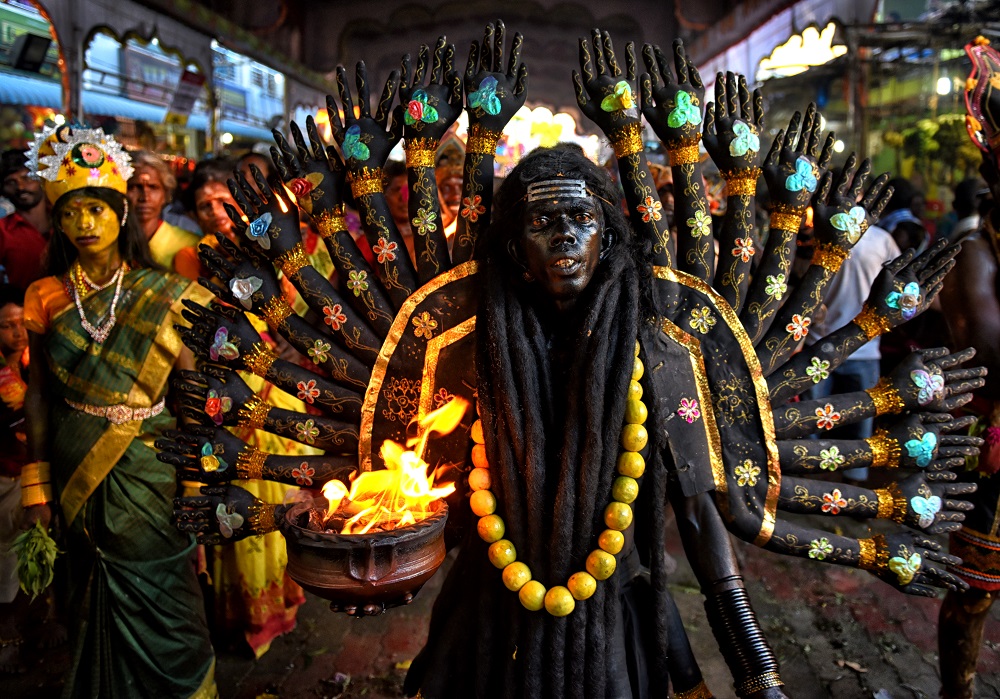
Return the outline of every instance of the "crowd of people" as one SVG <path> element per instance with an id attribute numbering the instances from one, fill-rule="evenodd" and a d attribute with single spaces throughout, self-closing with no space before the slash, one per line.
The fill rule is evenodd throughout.
<path id="1" fill-rule="evenodd" d="M 213 334 L 203 349 L 215 362 L 252 354 L 284 362 L 290 376 L 330 376 L 330 348 L 305 325 L 337 330 L 348 318 L 337 309 L 316 304 L 317 285 L 352 290 L 358 298 L 363 277 L 345 278 L 301 172 L 309 155 L 304 143 L 297 150 L 301 163 L 282 138 L 271 157 L 250 151 L 237 159 L 207 157 L 182 179 L 155 153 L 125 151 L 99 131 L 48 127 L 29 150 L 0 154 L 0 183 L 11 213 L 0 219 L 0 673 L 24 672 L 27 652 L 68 640 L 75 645 L 65 696 L 126 696 L 137 687 L 157 688 L 150 696 L 215 697 L 214 648 L 265 654 L 273 639 L 293 628 L 304 593 L 287 575 L 284 538 L 260 521 L 262 503 L 288 503 L 320 483 L 310 459 L 323 454 L 320 425 L 325 418 L 316 381 L 283 383 L 265 370 L 238 364 L 197 407 L 222 427 L 227 410 L 241 414 L 240 423 L 224 422 L 244 447 L 228 482 L 240 486 L 243 511 L 212 501 L 215 529 L 228 529 L 232 543 L 198 545 L 176 519 L 174 497 L 189 494 L 189 502 L 205 501 L 199 488 L 207 479 L 179 480 L 169 456 L 158 459 L 153 447 L 182 454 L 186 438 L 171 431 L 192 406 L 181 395 L 212 373 L 196 346 L 201 322 L 212 312 Z M 496 224 L 476 256 L 493 264 L 485 273 L 481 362 L 477 365 L 489 458 L 502 483 L 494 483 L 514 533 L 522 534 L 545 507 L 552 489 L 576 488 L 598 500 L 598 482 L 611 487 L 602 466 L 622 454 L 646 455 L 655 474 L 647 478 L 660 497 L 670 489 L 686 546 L 699 540 L 711 554 L 691 550 L 719 642 L 739 617 L 741 625 L 732 648 L 723 648 L 744 697 L 784 697 L 776 665 L 747 600 L 727 533 L 709 492 L 727 482 L 676 473 L 684 447 L 669 435 L 629 452 L 617 443 L 623 418 L 642 394 L 642 359 L 676 360 L 643 327 L 644 315 L 699 302 L 688 331 L 717 348 L 730 347 L 707 308 L 709 294 L 660 270 L 656 295 L 638 288 L 653 284 L 654 269 L 670 268 L 672 260 L 709 284 L 714 279 L 720 301 L 738 310 L 758 286 L 777 314 L 781 303 L 805 301 L 811 283 L 824 306 L 789 317 L 791 345 L 740 348 L 748 367 L 770 356 L 770 368 L 788 366 L 794 376 L 794 357 L 812 358 L 798 391 L 809 408 L 833 397 L 870 395 L 843 409 L 844 422 L 826 401 L 827 441 L 884 439 L 885 383 L 893 368 L 914 351 L 976 346 L 989 369 L 995 367 L 997 309 L 996 262 L 958 257 L 971 270 L 959 281 L 945 284 L 942 300 L 935 299 L 939 273 L 970 235 L 977 250 L 996 254 L 990 218 L 1000 185 L 990 159 L 984 171 L 989 183 L 976 177 L 959 182 L 954 189 L 954 211 L 935 225 L 925 219 L 920 189 L 901 177 L 873 181 L 864 192 L 868 166 L 830 168 L 817 205 L 833 211 L 832 182 L 851 213 L 862 204 L 861 215 L 872 219 L 834 266 L 829 241 L 814 234 L 804 208 L 801 230 L 793 231 L 787 279 L 750 280 L 781 230 L 740 228 L 731 207 L 748 206 L 761 172 L 753 160 L 761 146 L 739 161 L 730 145 L 738 92 L 743 118 L 754 124 L 749 93 L 735 78 L 724 80 L 722 99 L 731 100 L 729 117 L 719 105 L 705 114 L 719 120 L 705 145 L 716 162 L 726 162 L 727 200 L 692 209 L 711 188 L 694 168 L 654 167 L 628 158 L 643 152 L 616 135 L 610 113 L 639 121 L 629 97 L 599 98 L 603 84 L 578 82 L 580 106 L 613 140 L 618 158 L 601 169 L 567 145 L 529 155 L 497 190 Z M 494 613 L 490 628 L 503 629 L 491 636 L 481 608 L 488 605 L 469 596 L 478 589 L 497 606 L 513 604 L 485 579 L 497 571 L 469 562 L 465 551 L 456 565 L 482 585 L 445 584 L 451 609 L 436 608 L 429 645 L 414 663 L 407 688 L 429 696 L 458 696 L 450 682 L 469 688 L 505 679 L 515 682 L 516 665 L 507 659 L 507 639 L 522 638 L 538 653 L 554 654 L 566 664 L 543 668 L 538 657 L 525 660 L 541 678 L 517 677 L 512 696 L 546 696 L 552 685 L 572 695 L 604 694 L 618 680 L 633 687 L 621 696 L 645 696 L 656 686 L 654 678 L 670 678 L 679 697 L 710 697 L 661 580 L 663 551 L 644 561 L 651 544 L 624 537 L 622 567 L 632 576 L 600 588 L 591 620 L 577 618 L 561 632 Z M 407 162 L 380 162 L 379 180 L 364 189 L 341 188 L 334 210 L 362 259 L 356 264 L 380 271 L 399 285 L 400 299 L 382 277 L 385 309 L 410 296 L 399 273 L 426 281 L 440 272 L 438 264 L 472 258 L 470 227 L 485 211 L 494 190 L 491 167 L 471 175 L 463 140 L 443 131 L 421 168 L 433 167 L 436 201 L 415 218 L 411 197 L 425 195 L 411 190 L 418 176 L 409 149 Z M 996 503 L 986 503 L 975 529 L 983 536 L 954 534 L 968 567 L 955 569 L 974 591 L 943 569 L 954 561 L 922 541 L 926 576 L 918 584 L 949 587 L 941 624 L 976 634 L 1000 582 L 1000 566 L 980 552 L 996 541 Z M 32 602 L 19 589 L 12 543 L 23 528 L 39 523 L 52 528 L 66 553 L 46 594 Z M 235 336 L 234 316 L 262 301 L 254 296 L 273 272 L 268 235 L 284 245 L 281 229 L 258 231 L 253 226 L 277 218 L 286 200 L 303 211 L 293 216 L 297 230 L 283 232 L 302 247 L 293 267 L 276 279 L 276 296 L 287 313 L 271 310 L 249 317 L 252 348 Z M 1000 429 L 1000 412 L 993 409 L 993 383 L 984 383 L 974 369 L 949 371 L 954 396 L 977 390 L 975 434 L 985 434 L 988 448 L 964 480 L 988 491 L 998 467 L 991 429 Z M 923 292 L 894 291 L 896 308 L 909 324 L 871 321 L 871 292 L 887 269 L 915 275 L 927 267 Z M 827 538 L 813 540 L 807 556 L 868 569 L 904 589 L 920 571 L 920 556 L 906 581 L 898 570 L 864 558 L 878 544 L 857 542 L 861 548 L 835 554 Z M 903 522 L 915 515 L 889 497 L 867 467 L 842 469 L 844 493 L 879 493 L 877 510 L 864 515 Z M 970 697 L 976 642 L 965 644 L 964 653 L 941 654 L 948 697 Z M 552 541 L 591 531 L 574 498 L 556 498 Z M 821 174 L 817 126 L 804 125 L 796 147 L 791 135 L 769 168 L 807 155 Z M 523 101 L 524 77 L 513 59 L 496 111 L 479 109 L 479 127 Z M 520 476 L 517 450 L 538 441 L 541 488 L 515 499 Z M 186 456 L 177 456 L 182 477 L 224 471 L 225 440 L 200 444 L 199 466 L 184 468 Z M 524 544 L 531 566 L 553 571 L 570 566 L 567 552 L 542 540 Z M 937 533 L 955 531 L 968 507 L 949 497 L 919 529 Z M 287 474 L 263 475 L 239 460 L 246 453 L 293 457 L 302 464 Z M 671 113 L 657 123 L 671 158 L 696 162 Z M 568 237 L 585 241 L 587 259 L 560 266 L 538 259 Z M 864 332 L 846 358 L 820 346 L 824 338 L 856 322 Z M 951 465 L 973 459 L 980 440 L 974 436 L 951 440 Z M 596 662 L 594 644 L 622 640 L 621 656 L 601 657 L 593 677 L 573 672 Z M 384 237 L 361 223 L 383 204 L 364 197 L 384 194 Z M 948 485 L 951 490 L 931 490 L 933 478 L 922 481 L 921 496 L 930 502 L 930 493 L 967 496 L 972 485 Z M 778 419 L 779 438 L 804 437 L 814 430 Z M 206 304 L 212 296 L 206 286 L 229 305 L 200 315 L 184 302 Z M 676 47 L 679 77 L 696 89 L 696 73 Z M 545 447 L 541 434 L 557 423 L 566 429 L 559 447 Z M 545 379 L 517 389 L 510 380 L 526 368 Z M 465 652 L 462 677 L 434 671 Z M 697 403 L 683 403 L 678 414 L 689 426 L 700 417 Z M 962 406 L 945 402 L 944 378 L 935 397 L 941 414 Z M 654 395 L 678 389 L 647 377 L 644 386 Z M 551 409 L 552 396 L 579 394 L 579 402 Z M 791 209 L 772 208 L 771 223 L 788 225 Z M 287 416 L 284 427 L 265 426 L 269 410 Z M 321 280 L 308 290 L 298 275 L 306 267 Z M 233 278 L 232 269 L 256 266 L 261 276 Z M 935 375 L 932 352 L 913 374 Z M 641 604 L 655 610 L 654 629 L 641 620 Z M 737 480 L 741 488 L 757 485 L 747 466 Z M 653 648 L 668 649 L 674 664 L 652 658 Z M 663 531 L 663 511 L 647 514 L 653 527 Z M 398 238 L 407 253 L 400 263 L 390 248 Z M 285 322 L 293 313 L 305 321 L 290 333 Z M 242 406 L 220 408 L 231 396 L 246 396 Z M 753 340 L 769 337 L 763 314 Z M 655 185 L 639 197 L 636 183 L 646 178 Z M 372 350 L 347 343 L 344 357 Z M 905 294 L 916 298 L 911 315 L 901 306 Z M 384 133 L 366 132 L 373 152 Z M 849 513 L 848 501 L 836 489 L 835 504 Z M 435 252 L 430 232 L 449 248 Z M 636 253 L 643 235 L 653 252 Z M 245 525 L 258 536 L 232 536 Z M 483 155 L 483 139 L 475 140 L 475 155 Z M 548 347 L 530 332 L 547 333 Z M 574 342 L 587 342 L 587 360 Z M 684 125 L 696 128 L 702 122 L 691 118 Z"/>

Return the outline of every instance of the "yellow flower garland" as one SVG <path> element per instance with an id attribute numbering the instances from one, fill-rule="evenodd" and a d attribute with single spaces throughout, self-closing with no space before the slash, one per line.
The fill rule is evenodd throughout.
<path id="1" fill-rule="evenodd" d="M 634 366 L 627 399 L 624 424 L 621 434 L 622 451 L 617 460 L 618 475 L 612 485 L 612 501 L 604 510 L 604 520 L 607 527 L 598 537 L 598 547 L 589 554 L 585 563 L 586 570 L 577 572 L 570 576 L 565 586 L 559 585 L 548 588 L 533 578 L 530 568 L 524 563 L 516 560 L 516 547 L 505 536 L 505 522 L 496 512 L 497 501 L 490 489 L 492 480 L 485 452 L 483 429 L 480 419 L 473 424 L 471 434 L 475 443 L 472 454 L 474 468 L 469 475 L 469 487 L 473 491 L 470 501 L 472 512 L 479 517 L 477 528 L 479 536 L 490 545 L 488 555 L 492 564 L 502 570 L 502 578 L 506 588 L 518 593 L 522 605 L 531 612 L 545 608 L 552 616 L 563 617 L 574 611 L 576 600 L 586 600 L 595 593 L 597 580 L 606 580 L 616 571 L 616 556 L 625 544 L 623 532 L 633 523 L 632 503 L 638 495 L 638 479 L 644 473 L 645 463 L 640 451 L 647 445 L 648 435 L 644 425 L 648 412 L 641 399 L 643 390 L 639 382 L 645 369 L 638 356 L 640 347 L 636 341 Z"/>

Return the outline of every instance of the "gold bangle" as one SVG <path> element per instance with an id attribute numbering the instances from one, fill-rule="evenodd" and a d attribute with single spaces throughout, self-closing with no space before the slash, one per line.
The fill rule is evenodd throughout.
<path id="1" fill-rule="evenodd" d="M 323 211 L 315 220 L 316 226 L 320 236 L 326 239 L 333 237 L 338 232 L 348 230 L 347 222 L 341 207 L 338 207 L 331 211 Z"/>
<path id="2" fill-rule="evenodd" d="M 53 500 L 51 484 L 46 483 L 27 486 L 21 488 L 21 501 L 22 507 L 26 508 L 34 506 L 47 504 Z"/>
<path id="3" fill-rule="evenodd" d="M 502 132 L 498 132 L 490 130 L 477 123 L 469 126 L 468 136 L 466 146 L 466 152 L 470 153 L 495 156 L 499 140 L 502 136 Z"/>
<path id="4" fill-rule="evenodd" d="M 439 143 L 438 139 L 422 138 L 414 138 L 406 141 L 404 147 L 406 155 L 406 164 L 408 168 L 415 168 L 420 167 L 427 168 L 431 168 L 435 167 L 435 159 L 436 153 Z"/>
<path id="5" fill-rule="evenodd" d="M 271 406 L 255 394 L 243 405 L 238 409 L 238 415 L 241 425 L 249 427 L 253 429 L 263 429 Z"/>
<path id="6" fill-rule="evenodd" d="M 866 570 L 872 570 L 876 563 L 876 542 L 871 538 L 859 539 L 859 549 L 858 568 Z"/>
<path id="7" fill-rule="evenodd" d="M 49 483 L 51 480 L 50 463 L 45 461 L 38 461 L 27 464 L 22 468 L 20 477 L 22 486 L 43 483 Z"/>
<path id="8" fill-rule="evenodd" d="M 742 170 L 720 173 L 727 184 L 728 196 L 755 196 L 758 182 L 761 172 L 761 168 L 752 168 L 748 170 Z"/>
<path id="9" fill-rule="evenodd" d="M 674 693 L 674 699 L 715 699 L 703 680 L 696 686 L 689 690 Z"/>
<path id="10" fill-rule="evenodd" d="M 882 468 L 898 468 L 901 456 L 901 450 L 897 440 L 889 437 L 887 430 L 878 429 L 871 437 L 864 439 L 872 453 L 871 467 Z"/>
<path id="11" fill-rule="evenodd" d="M 888 567 L 888 547 L 884 535 L 877 534 L 868 539 L 863 539 L 859 540 L 860 547 L 858 568 L 874 571 L 886 570 Z"/>
<path id="12" fill-rule="evenodd" d="M 294 245 L 292 249 L 281 255 L 277 258 L 276 263 L 281 269 L 286 278 L 293 278 L 300 270 L 310 264 L 305 252 L 303 244 L 300 242 Z"/>
<path id="13" fill-rule="evenodd" d="M 666 144 L 671 166 L 676 166 L 695 163 L 700 160 L 699 145 L 701 138 L 701 134 L 697 134 L 694 138 L 682 141 Z"/>
<path id="14" fill-rule="evenodd" d="M 248 521 L 253 531 L 257 534 L 266 534 L 277 530 L 277 526 L 275 522 L 275 513 L 276 505 L 265 503 L 253 503 L 248 508 Z"/>
<path id="15" fill-rule="evenodd" d="M 267 301 L 261 308 L 261 315 L 271 327 L 278 328 L 294 311 L 286 301 L 280 296 L 274 296 Z"/>
<path id="16" fill-rule="evenodd" d="M 830 244 L 820 244 L 814 248 L 812 260 L 812 264 L 820 266 L 829 271 L 833 274 L 837 273 L 850 254 L 850 250 L 846 250 L 838 246 Z"/>
<path id="17" fill-rule="evenodd" d="M 621 158 L 636 154 L 644 151 L 644 144 L 642 138 L 642 126 L 638 123 L 629 124 L 610 134 L 609 139 L 613 148 L 617 158 Z"/>
<path id="18" fill-rule="evenodd" d="M 236 460 L 236 471 L 239 478 L 246 480 L 260 480 L 262 477 L 264 464 L 268 455 L 253 447 L 248 445 L 238 453 Z"/>
<path id="19" fill-rule="evenodd" d="M 876 410 L 876 416 L 881 416 L 887 414 L 897 414 L 903 411 L 905 404 L 897 389 L 892 386 L 887 378 L 883 377 L 879 381 L 874 388 L 866 390 L 866 392 L 873 402 Z"/>
<path id="20" fill-rule="evenodd" d="M 865 304 L 860 314 L 853 320 L 854 324 L 861 328 L 869 340 L 873 339 L 889 331 L 891 327 L 888 319 L 878 313 L 878 311 L 869 305 Z"/>
<path id="21" fill-rule="evenodd" d="M 784 686 L 777 671 L 771 671 L 751 678 L 743 682 L 737 690 L 738 695 L 745 696 L 770 688 Z"/>
<path id="22" fill-rule="evenodd" d="M 360 172 L 348 174 L 347 178 L 350 185 L 353 196 L 357 199 L 365 196 L 383 192 L 383 173 L 382 168 L 378 167 L 373 168 L 363 167 Z"/>
<path id="23" fill-rule="evenodd" d="M 254 374 L 265 379 L 271 365 L 279 358 L 272 350 L 262 343 L 255 343 L 253 347 L 249 353 L 245 355 L 244 361 L 248 369 Z"/>
<path id="24" fill-rule="evenodd" d="M 896 522 L 901 524 L 905 524 L 907 509 L 907 501 L 905 497 L 901 495 L 898 485 L 893 483 L 886 488 L 874 490 L 878 498 L 878 504 L 877 519 L 891 519 Z"/>
<path id="25" fill-rule="evenodd" d="M 799 231 L 804 213 L 792 213 L 777 211 L 772 211 L 770 215 L 770 228 L 780 230 L 795 232 Z"/>

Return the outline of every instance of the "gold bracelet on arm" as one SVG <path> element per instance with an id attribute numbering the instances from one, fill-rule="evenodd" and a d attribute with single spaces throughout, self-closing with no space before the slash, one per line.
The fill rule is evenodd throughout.
<path id="1" fill-rule="evenodd" d="M 889 320 L 883 316 L 874 308 L 865 303 L 860 314 L 854 318 L 852 322 L 862 329 L 866 337 L 870 340 L 888 332 L 891 328 Z"/>
<path id="2" fill-rule="evenodd" d="M 248 509 L 249 513 L 248 520 L 252 530 L 257 534 L 265 534 L 278 530 L 275 520 L 275 515 L 276 505 L 267 503 L 252 503 Z"/>
<path id="3" fill-rule="evenodd" d="M 701 138 L 700 132 L 694 137 L 680 141 L 665 144 L 670 161 L 670 166 L 675 166 L 696 163 L 700 160 L 699 145 Z"/>
<path id="4" fill-rule="evenodd" d="M 728 171 L 720 173 L 723 178 L 727 183 L 727 192 L 729 196 L 755 196 L 758 182 L 762 169 L 754 167 L 747 170 Z"/>
<path id="5" fill-rule="evenodd" d="M 268 324 L 273 328 L 279 328 L 284 321 L 295 312 L 290 305 L 280 296 L 273 296 L 261 307 L 261 314 Z"/>
<path id="6" fill-rule="evenodd" d="M 350 185 L 352 193 L 356 200 L 364 196 L 380 193 L 384 191 L 382 168 L 378 167 L 373 168 L 363 167 L 360 172 L 348 174 L 347 179 Z"/>
<path id="7" fill-rule="evenodd" d="M 256 448 L 248 445 L 239 452 L 236 461 L 236 471 L 239 478 L 247 480 L 261 480 L 263 473 L 263 469 L 267 455 Z"/>
<path id="8" fill-rule="evenodd" d="M 771 671 L 751 678 L 743 682 L 736 692 L 741 696 L 748 696 L 761 691 L 765 689 L 783 686 L 782 682 L 779 675 L 776 671 Z"/>
<path id="9" fill-rule="evenodd" d="M 697 686 L 689 690 L 675 692 L 673 696 L 676 699 L 715 699 L 703 680 L 701 680 Z"/>
<path id="10" fill-rule="evenodd" d="M 850 255 L 850 250 L 846 250 L 836 245 L 830 244 L 820 244 L 814 248 L 812 260 L 812 264 L 822 267 L 834 274 L 838 272 L 843 264 Z"/>
<path id="11" fill-rule="evenodd" d="M 255 343 L 250 352 L 245 356 L 244 360 L 247 367 L 252 373 L 262 378 L 266 378 L 267 373 L 271 366 L 279 357 L 272 350 L 262 343 Z"/>
<path id="12" fill-rule="evenodd" d="M 642 125 L 638 123 L 629 124 L 613 132 L 609 136 L 609 140 L 613 148 L 617 158 L 621 158 L 636 154 L 644 151 L 644 144 L 642 138 Z"/>
<path id="13" fill-rule="evenodd" d="M 872 436 L 864 439 L 872 453 L 871 467 L 880 468 L 899 468 L 901 456 L 901 449 L 897 440 L 889 436 L 887 431 L 879 428 Z"/>
<path id="14" fill-rule="evenodd" d="M 245 426 L 255 429 L 263 429 L 271 406 L 255 394 L 243 405 L 239 408 L 238 413 L 241 426 Z"/>
<path id="15" fill-rule="evenodd" d="M 466 148 L 467 153 L 495 156 L 499 141 L 502 136 L 502 132 L 493 131 L 483 127 L 480 123 L 476 123 L 469 126 Z"/>
<path id="16" fill-rule="evenodd" d="M 303 268 L 310 264 L 302 243 L 300 242 L 294 245 L 292 249 L 278 257 L 276 261 L 277 266 L 281 269 L 285 277 L 291 279 Z"/>
<path id="17" fill-rule="evenodd" d="M 45 505 L 53 500 L 52 488 L 51 483 L 45 483 L 21 487 L 21 501 L 22 507 L 26 508 L 38 505 Z"/>
<path id="18" fill-rule="evenodd" d="M 404 147 L 406 155 L 406 166 L 409 168 L 434 168 L 436 154 L 439 144 L 438 139 L 424 138 L 413 138 L 406 141 Z"/>
<path id="19" fill-rule="evenodd" d="M 321 237 L 328 239 L 332 237 L 338 232 L 348 230 L 346 218 L 341 205 L 330 211 L 324 211 L 319 216 L 314 219 L 316 226 Z"/>
<path id="20" fill-rule="evenodd" d="M 884 535 L 878 534 L 870 538 L 859 540 L 860 547 L 858 567 L 865 570 L 878 571 L 886 570 L 888 567 L 888 546 L 886 541 Z"/>
<path id="21" fill-rule="evenodd" d="M 879 380 L 879 382 L 872 388 L 865 391 L 873 402 L 876 410 L 876 416 L 881 416 L 887 414 L 897 414 L 903 411 L 905 404 L 898 391 L 885 376 Z"/>

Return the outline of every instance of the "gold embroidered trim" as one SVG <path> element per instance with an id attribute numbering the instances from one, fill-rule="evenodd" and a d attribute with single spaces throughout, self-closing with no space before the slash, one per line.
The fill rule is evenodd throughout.
<path id="1" fill-rule="evenodd" d="M 701 138 L 701 133 L 689 140 L 667 144 L 667 148 L 671 166 L 676 166 L 695 163 L 700 160 L 699 149 L 699 145 Z"/>
<path id="2" fill-rule="evenodd" d="M 241 450 L 237 456 L 236 463 L 236 471 L 239 478 L 247 480 L 260 480 L 262 477 L 264 464 L 266 460 L 267 454 L 249 445 Z"/>
<path id="3" fill-rule="evenodd" d="M 883 377 L 879 381 L 876 386 L 866 391 L 866 392 L 873 402 L 876 410 L 876 416 L 888 414 L 897 414 L 903 411 L 905 404 L 897 389 L 892 386 L 887 378 Z"/>
<path id="4" fill-rule="evenodd" d="M 750 168 L 752 169 L 720 173 L 727 183 L 728 194 L 731 196 L 755 196 L 758 181 L 761 174 L 761 168 Z"/>
<path id="5" fill-rule="evenodd" d="M 26 486 L 22 486 L 21 491 L 21 501 L 22 507 L 26 508 L 34 506 L 47 504 L 53 500 L 52 487 L 50 483 L 45 483 Z"/>
<path id="6" fill-rule="evenodd" d="M 348 230 L 347 222 L 342 210 L 339 206 L 332 211 L 323 211 L 315 220 L 316 226 L 319 233 L 324 239 L 333 237 L 335 233 Z"/>
<path id="7" fill-rule="evenodd" d="M 244 360 L 247 367 L 252 373 L 262 378 L 265 378 L 271 366 L 278 357 L 272 350 L 262 343 L 255 343 L 250 352 L 245 356 Z"/>
<path id="8" fill-rule="evenodd" d="M 427 168 L 431 168 L 435 167 L 435 159 L 436 153 L 439 143 L 438 139 L 422 138 L 408 139 L 404 146 L 406 157 L 406 164 L 408 168 L 415 168 L 420 167 Z"/>
<path id="9" fill-rule="evenodd" d="M 467 153 L 495 156 L 498 142 L 502 136 L 502 132 L 498 132 L 487 129 L 480 124 L 470 124 L 466 148 Z"/>
<path id="10" fill-rule="evenodd" d="M 872 453 L 871 467 L 880 468 L 898 468 L 901 456 L 901 450 L 897 440 L 890 437 L 885 429 L 878 429 L 871 437 L 864 439 Z"/>
<path id="11" fill-rule="evenodd" d="M 294 311 L 286 301 L 279 296 L 274 296 L 267 301 L 261 308 L 261 314 L 263 317 L 272 328 L 278 328 Z"/>
<path id="12" fill-rule="evenodd" d="M 703 680 L 696 686 L 689 690 L 674 693 L 674 699 L 715 699 Z"/>
<path id="13" fill-rule="evenodd" d="M 239 408 L 238 413 L 241 426 L 245 426 L 255 429 L 262 429 L 265 424 L 268 413 L 269 415 L 270 406 L 258 396 L 254 395 L 243 405 Z"/>
<path id="14" fill-rule="evenodd" d="M 778 211 L 772 211 L 770 215 L 770 228 L 775 229 L 794 232 L 796 233 L 800 230 L 803 213 L 789 213 Z"/>
<path id="15" fill-rule="evenodd" d="M 772 671 L 754 677 L 747 680 L 742 683 L 737 691 L 740 696 L 749 696 L 765 689 L 781 686 L 784 685 L 776 671 Z"/>
<path id="16" fill-rule="evenodd" d="M 876 562 L 876 544 L 872 538 L 859 539 L 859 551 L 858 568 L 866 570 L 871 570 L 874 566 Z"/>
<path id="17" fill-rule="evenodd" d="M 286 277 L 291 278 L 295 276 L 300 270 L 310 264 L 305 252 L 303 244 L 300 242 L 295 244 L 292 249 L 278 257 L 276 262 Z"/>
<path id="18" fill-rule="evenodd" d="M 348 174 L 347 178 L 350 185 L 353 196 L 357 199 L 365 196 L 383 192 L 383 172 L 381 167 L 377 167 L 373 168 L 363 167 L 360 172 Z"/>
<path id="19" fill-rule="evenodd" d="M 812 259 L 812 264 L 820 266 L 835 274 L 839 271 L 842 265 L 850 255 L 850 251 L 835 245 L 829 244 L 822 244 L 815 247 Z"/>
<path id="20" fill-rule="evenodd" d="M 277 526 L 275 520 L 275 511 L 276 505 L 265 503 L 255 503 L 250 505 L 248 509 L 249 513 L 248 520 L 252 530 L 257 534 L 266 534 L 277 530 Z"/>
<path id="21" fill-rule="evenodd" d="M 891 326 L 887 318 L 879 314 L 877 310 L 866 304 L 859 315 L 853 320 L 854 324 L 861 328 L 869 340 L 873 339 L 889 331 Z"/>
<path id="22" fill-rule="evenodd" d="M 859 568 L 867 570 L 878 571 L 887 570 L 889 557 L 888 546 L 886 541 L 884 535 L 878 534 L 868 539 L 862 539 L 858 541 L 861 545 L 861 550 L 859 554 Z"/>
<path id="23" fill-rule="evenodd" d="M 894 519 L 895 505 L 894 493 L 888 488 L 874 489 L 878 499 L 877 519 Z"/>
<path id="24" fill-rule="evenodd" d="M 616 157 L 621 158 L 636 154 L 644 151 L 644 144 L 642 138 L 642 125 L 637 123 L 627 125 L 609 135 L 609 139 L 614 150 Z"/>

